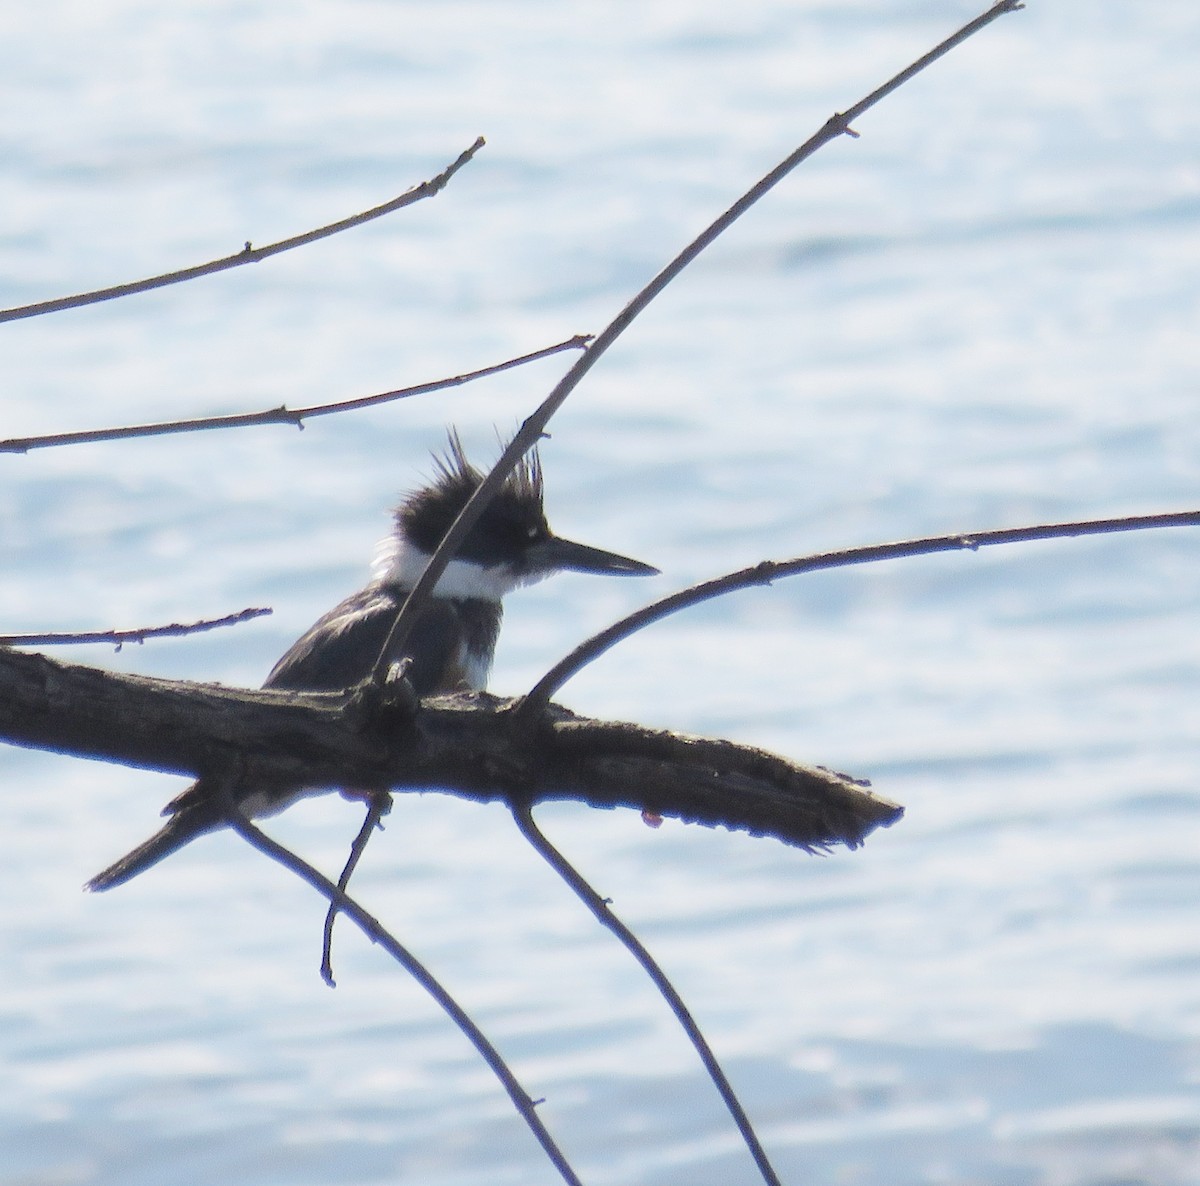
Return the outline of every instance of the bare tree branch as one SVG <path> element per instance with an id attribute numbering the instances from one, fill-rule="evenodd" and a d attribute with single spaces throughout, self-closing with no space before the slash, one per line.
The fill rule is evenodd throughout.
<path id="1" fill-rule="evenodd" d="M 766 561 L 690 587 L 642 608 L 584 641 L 549 670 L 530 691 L 518 710 L 519 715 L 534 717 L 569 679 L 590 662 L 632 634 L 672 614 L 720 596 L 808 572 L 949 551 L 975 550 L 988 546 L 1173 527 L 1200 526 L 1200 510 L 1031 526 L 925 538 L 846 549 L 783 561 Z"/>
<path id="2" fill-rule="evenodd" d="M 97 643 L 113 643 L 118 652 L 125 643 L 141 643 L 150 638 L 183 636 L 237 624 L 273 613 L 270 608 L 248 608 L 219 618 L 202 620 L 188 624 L 174 623 L 162 626 L 127 630 L 113 630 L 94 632 L 56 632 L 52 633 L 0 635 L 0 646 L 37 646 Z"/>
<path id="3" fill-rule="evenodd" d="M 519 829 L 526 840 L 576 894 L 600 924 L 613 933 L 634 957 L 668 1004 L 694 1048 L 727 1107 L 764 1181 L 770 1186 L 782 1186 L 751 1121 L 703 1033 L 675 987 L 654 958 L 634 933 L 613 911 L 608 900 L 603 898 L 545 836 L 536 823 L 528 803 L 519 803 L 512 806 L 512 813 Z"/>
<path id="4" fill-rule="evenodd" d="M 866 784 L 819 767 L 802 766 L 753 747 L 576 716 L 553 705 L 535 728 L 517 727 L 512 701 L 477 692 L 425 699 L 414 712 L 411 690 L 403 679 L 378 688 L 368 681 L 348 693 L 304 693 L 237 689 L 106 672 L 18 651 L 0 650 L 0 741 L 196 777 L 227 778 L 232 769 L 244 784 L 266 790 L 354 788 L 444 791 L 480 802 L 572 800 L 603 808 L 627 807 L 693 822 L 751 832 L 816 852 L 840 843 L 857 848 L 872 830 L 898 821 L 904 809 L 870 792 Z"/>
<path id="5" fill-rule="evenodd" d="M 535 1107 L 542 1101 L 534 1100 L 520 1083 L 500 1053 L 470 1016 L 433 974 L 372 915 L 316 869 L 257 829 L 238 808 L 231 783 L 221 783 L 220 791 L 229 824 L 248 844 L 293 872 L 329 901 L 331 908 L 347 915 L 373 943 L 383 948 L 432 997 L 469 1041 L 498 1079 L 515 1107 L 565 1182 L 572 1186 L 583 1185 L 538 1115 Z"/>
<path id="6" fill-rule="evenodd" d="M 268 258 L 365 223 L 439 193 L 451 179 L 485 144 L 484 137 L 480 137 L 450 165 L 435 177 L 419 184 L 389 202 L 336 222 L 257 249 L 248 240 L 238 253 L 188 268 L 138 281 L 0 311 L 0 322 L 13 321 L 106 301 L 190 280 Z"/>
<path id="7" fill-rule="evenodd" d="M 389 655 L 399 652 L 445 568 L 489 502 L 524 454 L 539 440 L 550 419 L 592 367 L 646 307 L 711 243 L 806 159 L 830 141 L 845 133 L 857 138 L 849 124 L 939 58 L 1002 15 L 1022 9 L 1021 0 L 999 0 L 986 11 L 841 114 L 836 112 L 825 125 L 750 189 L 687 246 L 640 291 L 590 345 L 540 405 L 523 424 L 447 532 L 406 601 L 381 650 L 375 673 L 377 681 L 385 676 Z"/>
<path id="8" fill-rule="evenodd" d="M 454 387 L 568 350 L 585 348 L 591 335 L 576 335 L 571 338 L 544 348 L 463 374 L 378 394 L 325 404 L 290 409 L 285 406 L 256 412 L 207 417 L 104 429 L 76 431 L 38 436 L 0 440 L 0 453 L 26 453 L 33 449 L 207 430 L 277 424 L 291 425 L 302 429 L 306 419 L 361 409 Z"/>
<path id="9" fill-rule="evenodd" d="M 352 844 L 349 856 L 338 879 L 337 887 L 342 893 L 346 892 L 350 881 L 369 840 L 376 828 L 382 829 L 382 818 L 391 811 L 392 799 L 390 792 L 369 792 L 366 797 L 368 809 L 360 830 Z M 322 958 L 320 968 L 322 979 L 331 987 L 336 987 L 332 964 L 332 938 L 334 925 L 339 909 L 339 904 L 331 899 L 323 928 Z"/>

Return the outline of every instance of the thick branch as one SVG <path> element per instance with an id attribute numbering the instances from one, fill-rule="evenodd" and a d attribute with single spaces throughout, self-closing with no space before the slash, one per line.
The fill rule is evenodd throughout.
<path id="1" fill-rule="evenodd" d="M 392 683 L 377 697 L 365 686 L 348 695 L 250 691 L 111 673 L 14 651 L 0 651 L 0 738 L 17 744 L 193 776 L 237 773 L 244 784 L 267 787 L 438 789 L 476 800 L 530 803 L 570 799 L 605 808 L 624 806 L 694 822 L 766 835 L 812 850 L 840 843 L 856 848 L 874 828 L 895 823 L 903 811 L 850 778 L 732 743 L 585 719 L 552 705 L 538 730 L 514 729 L 513 702 L 481 693 L 427 699 L 415 713 L 405 683 Z"/>

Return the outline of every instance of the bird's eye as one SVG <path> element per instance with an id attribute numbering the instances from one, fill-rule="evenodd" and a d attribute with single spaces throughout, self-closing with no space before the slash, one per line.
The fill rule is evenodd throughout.
<path id="1" fill-rule="evenodd" d="M 539 528 L 535 525 L 530 525 L 526 531 L 527 538 L 531 541 L 536 540 L 540 534 Z"/>

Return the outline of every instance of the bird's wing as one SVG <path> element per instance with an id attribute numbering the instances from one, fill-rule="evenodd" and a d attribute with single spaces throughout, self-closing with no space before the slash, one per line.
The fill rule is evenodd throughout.
<path id="1" fill-rule="evenodd" d="M 322 617 L 290 647 L 268 676 L 263 687 L 309 691 L 333 691 L 352 686 L 370 675 L 405 599 L 406 591 L 388 586 L 375 586 L 352 595 Z M 456 656 L 456 641 L 460 633 L 457 612 L 448 601 L 432 598 L 412 629 L 403 653 L 412 660 L 408 675 L 418 695 L 425 695 L 440 687 L 445 670 Z"/>

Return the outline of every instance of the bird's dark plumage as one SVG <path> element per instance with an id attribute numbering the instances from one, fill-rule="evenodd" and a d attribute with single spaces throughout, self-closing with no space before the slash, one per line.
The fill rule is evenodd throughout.
<path id="1" fill-rule="evenodd" d="M 408 677 L 419 697 L 461 690 L 482 690 L 486 682 L 501 623 L 503 596 L 515 588 L 563 570 L 637 575 L 657 572 L 645 564 L 553 536 L 544 514 L 542 472 L 535 452 L 516 469 L 487 507 L 439 581 L 400 653 L 387 659 L 409 658 Z M 433 552 L 484 476 L 468 462 L 456 433 L 450 432 L 447 454 L 436 459 L 434 481 L 408 495 L 396 510 L 393 534 L 382 549 L 372 581 L 324 615 L 289 648 L 270 673 L 263 687 L 299 691 L 335 691 L 355 685 L 372 673 L 399 612 Z M 88 882 L 84 888 L 98 892 L 124 883 L 200 835 L 224 826 L 224 812 L 212 788 L 202 778 L 170 802 L 162 813 L 170 818 L 159 832 Z M 299 795 L 291 788 L 284 792 L 249 791 L 238 804 L 251 815 L 269 815 L 291 804 Z"/>
<path id="2" fill-rule="evenodd" d="M 281 658 L 264 683 L 264 687 L 305 691 L 338 690 L 354 685 L 371 672 L 410 590 L 396 585 L 380 585 L 351 595 L 315 623 Z M 501 624 L 501 606 L 479 599 L 432 598 L 415 623 L 403 652 L 410 661 L 408 677 L 419 697 L 472 686 L 457 664 L 452 640 L 464 632 L 477 641 L 479 650 L 492 650 Z M 387 656 L 390 662 L 401 656 Z"/>

